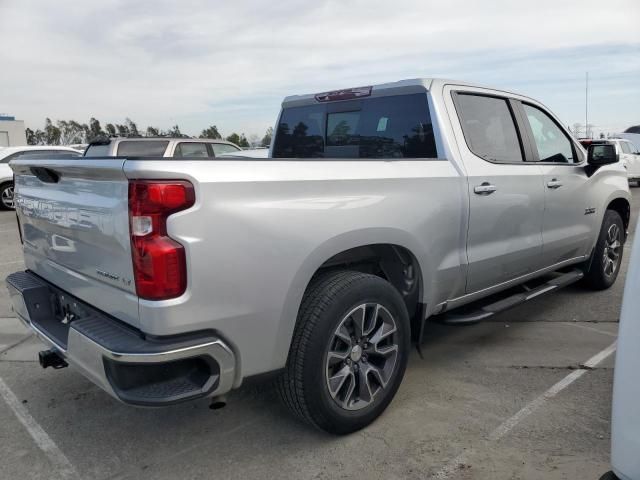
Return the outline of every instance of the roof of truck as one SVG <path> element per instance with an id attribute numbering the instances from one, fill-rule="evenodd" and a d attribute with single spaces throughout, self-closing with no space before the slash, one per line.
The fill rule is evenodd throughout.
<path id="1" fill-rule="evenodd" d="M 288 107 L 305 105 L 319 103 L 316 99 L 318 95 L 356 90 L 361 89 L 371 89 L 369 96 L 371 97 L 413 93 L 421 93 L 427 90 L 434 90 L 445 85 L 454 85 L 483 88 L 499 91 L 512 95 L 524 96 L 521 94 L 479 84 L 456 80 L 440 78 L 415 78 L 392 82 L 372 85 L 364 87 L 349 87 L 321 93 L 311 93 L 309 94 L 286 96 L 282 103 L 282 107 Z"/>

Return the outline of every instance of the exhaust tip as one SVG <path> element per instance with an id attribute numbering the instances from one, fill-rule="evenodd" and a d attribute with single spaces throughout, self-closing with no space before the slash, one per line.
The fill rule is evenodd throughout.
<path id="1" fill-rule="evenodd" d="M 225 407 L 227 403 L 226 395 L 223 395 L 212 398 L 210 405 L 209 404 L 209 409 L 214 410 L 216 410 L 221 409 Z"/>

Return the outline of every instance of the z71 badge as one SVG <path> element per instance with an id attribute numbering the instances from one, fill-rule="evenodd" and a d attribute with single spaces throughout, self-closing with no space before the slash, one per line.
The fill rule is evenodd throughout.
<path id="1" fill-rule="evenodd" d="M 126 278 L 122 278 L 119 276 L 115 274 L 108 272 L 100 270 L 96 270 L 96 273 L 101 276 L 108 279 L 116 281 L 120 280 L 121 281 L 123 285 L 130 286 L 131 284 L 131 280 Z"/>

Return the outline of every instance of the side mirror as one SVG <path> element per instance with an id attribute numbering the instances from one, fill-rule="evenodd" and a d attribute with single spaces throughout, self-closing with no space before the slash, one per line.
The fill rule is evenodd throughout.
<path id="1" fill-rule="evenodd" d="M 591 144 L 588 148 L 587 164 L 598 167 L 600 166 L 617 163 L 619 160 L 619 156 L 616 152 L 615 146 L 611 144 Z"/>

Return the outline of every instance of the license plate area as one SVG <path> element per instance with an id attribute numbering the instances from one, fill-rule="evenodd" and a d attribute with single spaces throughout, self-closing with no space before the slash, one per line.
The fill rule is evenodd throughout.
<path id="1" fill-rule="evenodd" d="M 45 331 L 49 337 L 66 350 L 70 325 L 74 321 L 86 317 L 88 314 L 78 301 L 72 297 L 50 286 L 49 293 L 50 316 L 44 317 L 40 317 L 33 322 L 37 328 Z"/>

